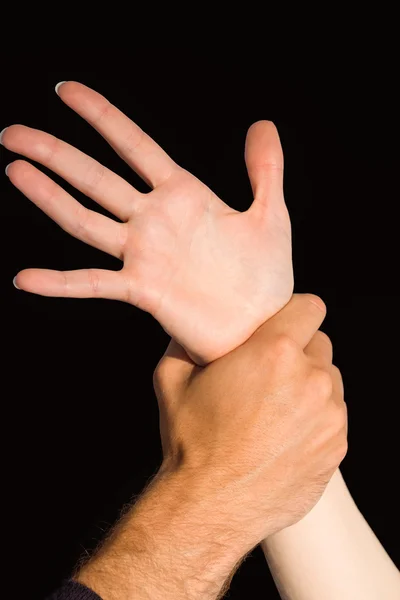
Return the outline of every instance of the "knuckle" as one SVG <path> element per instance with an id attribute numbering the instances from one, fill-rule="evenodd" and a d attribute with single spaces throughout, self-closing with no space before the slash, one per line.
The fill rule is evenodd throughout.
<path id="1" fill-rule="evenodd" d="M 341 372 L 337 366 L 336 365 L 332 365 L 332 376 L 334 381 L 336 385 L 336 387 L 341 397 L 343 398 L 344 394 L 344 385 L 342 376 Z"/>
<path id="2" fill-rule="evenodd" d="M 63 283 L 62 281 L 63 287 L 63 293 L 65 296 L 66 297 L 72 297 L 71 287 L 69 284 L 69 279 L 66 272 L 60 272 L 62 273 Z"/>
<path id="3" fill-rule="evenodd" d="M 134 153 L 139 147 L 142 143 L 145 137 L 144 131 L 139 127 L 132 123 L 129 131 L 127 134 L 125 139 L 123 143 L 123 152 L 130 154 Z"/>
<path id="4" fill-rule="evenodd" d="M 348 440 L 347 436 L 345 436 L 342 442 L 341 447 L 341 460 L 343 460 L 347 454 L 349 446 L 348 444 Z"/>
<path id="5" fill-rule="evenodd" d="M 331 340 L 327 334 L 319 330 L 318 330 L 315 335 L 319 341 L 326 345 L 331 351 L 332 349 L 332 344 Z"/>
<path id="6" fill-rule="evenodd" d="M 348 424 L 348 409 L 347 404 L 344 400 L 342 403 L 342 409 L 344 417 L 346 430 L 347 432 Z"/>
<path id="7" fill-rule="evenodd" d="M 55 156 L 56 156 L 59 150 L 60 146 L 60 141 L 55 137 L 51 135 L 46 135 L 43 146 L 46 148 L 43 159 L 46 164 L 51 165 Z"/>
<path id="8" fill-rule="evenodd" d="M 267 160 L 259 161 L 253 165 L 252 164 L 252 169 L 255 170 L 261 170 L 265 171 L 266 170 L 272 173 L 276 172 L 277 173 L 282 173 L 283 171 L 283 164 L 276 161 L 265 159 Z"/>
<path id="9" fill-rule="evenodd" d="M 333 457 L 336 465 L 339 465 L 343 460 L 347 454 L 348 450 L 348 441 L 346 436 L 343 436 L 339 441 L 336 447 L 336 449 Z"/>
<path id="10" fill-rule="evenodd" d="M 332 394 L 333 390 L 333 383 L 331 375 L 328 371 L 318 368 L 314 368 L 311 373 L 310 380 L 310 385 L 313 393 L 322 399 L 330 398 Z"/>
<path id="11" fill-rule="evenodd" d="M 330 412 L 329 417 L 329 422 L 331 431 L 333 435 L 346 435 L 347 429 L 347 409 L 345 404 L 341 405 L 335 404 L 334 405 Z"/>
<path id="12" fill-rule="evenodd" d="M 122 285 L 123 293 L 122 298 L 126 303 L 131 304 L 138 306 L 140 305 L 140 295 L 137 289 L 135 284 L 136 282 L 122 269 L 121 273 L 121 277 L 123 282 L 123 287 Z M 121 260 L 123 260 L 123 250 L 121 253 Z"/>
<path id="13" fill-rule="evenodd" d="M 157 389 L 159 385 L 162 380 L 162 366 L 161 368 L 162 358 L 157 365 L 153 372 L 153 377 L 152 379 L 154 388 Z"/>
<path id="14" fill-rule="evenodd" d="M 347 403 L 343 402 L 338 406 L 340 406 L 339 411 L 340 409 L 341 418 L 342 428 L 346 435 L 347 435 L 348 427 L 348 416 Z"/>
<path id="15" fill-rule="evenodd" d="M 100 278 L 97 272 L 93 269 L 89 269 L 88 272 L 88 280 L 90 288 L 94 296 L 99 294 Z"/>
<path id="16" fill-rule="evenodd" d="M 126 251 L 129 237 L 129 232 L 128 228 L 125 223 L 120 223 L 122 224 L 118 224 L 117 233 L 117 244 L 120 249 L 120 256 L 123 257 Z"/>
<path id="17" fill-rule="evenodd" d="M 88 167 L 85 177 L 84 184 L 87 190 L 91 191 L 92 190 L 96 190 L 105 176 L 106 170 L 104 166 L 97 162 L 91 162 Z"/>
<path id="18" fill-rule="evenodd" d="M 105 119 L 113 107 L 111 103 L 105 98 L 101 96 L 101 102 L 99 102 L 98 106 L 97 115 L 94 117 L 93 122 L 94 125 L 98 125 L 101 121 Z"/>
<path id="19" fill-rule="evenodd" d="M 79 205 L 77 208 L 74 221 L 73 232 L 74 235 L 78 236 L 86 233 L 89 227 L 90 211 L 83 206 L 84 205 Z"/>
<path id="20" fill-rule="evenodd" d="M 160 392 L 163 388 L 168 378 L 168 366 L 166 361 L 163 356 L 159 361 L 154 370 L 153 375 L 153 385 L 156 392 Z"/>
<path id="21" fill-rule="evenodd" d="M 288 360 L 298 355 L 298 346 L 295 341 L 285 334 L 280 334 L 275 337 L 272 346 L 272 350 L 277 359 L 284 359 Z"/>

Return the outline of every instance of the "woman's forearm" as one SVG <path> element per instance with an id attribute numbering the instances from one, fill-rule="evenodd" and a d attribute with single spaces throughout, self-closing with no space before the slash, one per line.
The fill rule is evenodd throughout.
<path id="1" fill-rule="evenodd" d="M 263 541 L 262 547 L 283 600 L 398 600 L 400 596 L 400 573 L 361 514 L 350 494 L 340 472 L 337 471 L 319 502 L 308 515 L 295 525 L 285 529 Z"/>

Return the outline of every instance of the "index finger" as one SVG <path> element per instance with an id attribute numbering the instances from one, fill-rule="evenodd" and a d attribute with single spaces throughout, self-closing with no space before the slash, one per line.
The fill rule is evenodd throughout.
<path id="1" fill-rule="evenodd" d="M 303 349 L 308 345 L 326 317 L 326 306 L 322 300 L 317 296 L 312 294 L 294 294 L 288 304 L 262 326 L 257 333 L 265 337 L 275 337 L 281 335 L 287 336 L 294 341 Z"/>

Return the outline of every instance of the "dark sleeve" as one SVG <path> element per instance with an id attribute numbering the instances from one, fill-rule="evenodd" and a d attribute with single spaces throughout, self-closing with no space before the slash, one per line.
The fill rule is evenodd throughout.
<path id="1" fill-rule="evenodd" d="M 57 590 L 51 595 L 46 600 L 103 600 L 97 594 L 85 586 L 72 580 L 68 580 Z"/>

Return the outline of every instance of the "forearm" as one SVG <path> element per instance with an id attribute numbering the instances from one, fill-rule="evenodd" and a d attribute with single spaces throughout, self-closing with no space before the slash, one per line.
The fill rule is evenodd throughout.
<path id="1" fill-rule="evenodd" d="M 400 574 L 356 506 L 339 471 L 337 471 L 319 502 L 307 516 L 293 526 L 285 529 L 263 541 L 262 546 L 281 596 L 285 600 L 366 600 L 397 600 L 400 596 Z"/>
<path id="2" fill-rule="evenodd" d="M 120 522 L 112 534 L 94 558 L 77 573 L 75 580 L 94 590 L 104 600 L 184 600 L 216 600 L 225 591 L 233 573 L 244 555 L 251 549 L 239 531 L 230 529 L 218 507 L 211 508 L 212 504 L 192 487 L 170 476 L 156 479 L 136 505 Z"/>

